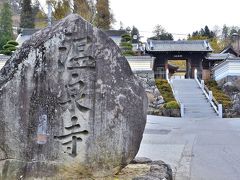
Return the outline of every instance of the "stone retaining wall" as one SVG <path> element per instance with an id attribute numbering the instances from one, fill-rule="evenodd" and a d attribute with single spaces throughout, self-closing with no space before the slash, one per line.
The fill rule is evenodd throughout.
<path id="1" fill-rule="evenodd" d="M 228 76 L 222 79 L 223 80 L 218 81 L 218 85 L 222 88 L 225 93 L 229 95 L 233 103 L 233 105 L 231 109 L 225 109 L 224 116 L 225 117 L 231 118 L 232 117 L 240 117 L 240 77 L 238 76 Z"/>
<path id="2" fill-rule="evenodd" d="M 155 83 L 154 72 L 151 70 L 147 70 L 149 71 L 134 71 L 135 77 L 136 75 L 141 82 L 143 86 L 144 87 L 148 97 L 148 104 L 149 102 L 148 110 L 148 114 L 152 114 L 159 115 L 159 110 L 162 104 L 163 106 L 164 102 L 163 98 L 160 93 Z"/>

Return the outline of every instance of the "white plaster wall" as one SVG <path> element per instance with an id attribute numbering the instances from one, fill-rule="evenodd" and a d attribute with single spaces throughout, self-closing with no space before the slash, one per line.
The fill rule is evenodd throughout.
<path id="1" fill-rule="evenodd" d="M 240 61 L 228 61 L 228 60 L 224 62 L 218 66 L 213 69 L 214 80 L 215 79 L 217 81 L 222 79 L 228 76 L 240 76 Z"/>

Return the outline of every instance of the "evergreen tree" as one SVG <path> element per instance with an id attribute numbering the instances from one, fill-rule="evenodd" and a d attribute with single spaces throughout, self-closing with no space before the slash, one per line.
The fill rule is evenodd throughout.
<path id="1" fill-rule="evenodd" d="M 31 4 L 31 0 L 23 0 L 21 5 L 22 9 L 21 10 L 20 23 L 20 27 L 23 28 L 34 28 L 34 16 Z"/>
<path id="2" fill-rule="evenodd" d="M 3 46 L 3 49 L 5 50 L 0 50 L 0 53 L 7 55 L 12 55 L 12 51 L 13 53 L 17 48 L 18 44 L 19 45 L 15 40 L 12 40 L 8 41 L 6 45 Z"/>
<path id="3" fill-rule="evenodd" d="M 5 45 L 9 40 L 13 39 L 12 22 L 12 15 L 11 8 L 9 4 L 10 3 L 5 2 L 3 5 L 3 7 L 0 12 L 0 49 L 3 49 L 3 45 Z"/>
<path id="4" fill-rule="evenodd" d="M 124 33 L 121 37 L 121 40 L 120 47 L 122 51 L 122 54 L 125 56 L 133 56 L 134 54 L 134 52 L 132 50 L 133 47 L 131 42 L 132 40 L 131 35 L 127 33 L 125 35 Z"/>
<path id="5" fill-rule="evenodd" d="M 97 14 L 96 15 L 95 23 L 96 27 L 106 30 L 110 29 L 112 21 L 113 21 L 113 18 L 110 12 L 109 3 L 109 1 L 107 0 L 97 0 L 96 7 Z"/>
<path id="6" fill-rule="evenodd" d="M 209 30 L 208 26 L 204 26 L 206 27 L 200 29 L 200 31 L 196 31 L 191 34 L 193 35 L 188 38 L 189 39 L 195 40 L 200 39 L 198 40 L 203 39 L 211 39 L 216 37 L 216 34 L 212 31 Z"/>
<path id="7" fill-rule="evenodd" d="M 229 27 L 227 27 L 224 23 L 222 30 L 222 38 L 223 40 L 227 40 L 229 33 Z"/>
<path id="8" fill-rule="evenodd" d="M 140 37 L 139 31 L 134 25 L 131 32 L 132 42 L 133 43 L 139 43 Z"/>
<path id="9" fill-rule="evenodd" d="M 223 45 L 219 40 L 217 37 L 217 35 L 212 31 L 207 27 L 209 26 L 205 26 L 205 27 L 200 29 L 200 31 L 196 31 L 192 33 L 193 34 L 188 36 L 188 40 L 208 40 L 210 44 L 213 49 L 213 52 L 220 52 L 220 51 L 223 47 Z"/>

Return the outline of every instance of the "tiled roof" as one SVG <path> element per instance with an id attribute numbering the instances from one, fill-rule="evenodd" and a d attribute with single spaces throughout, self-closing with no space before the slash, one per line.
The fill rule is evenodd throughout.
<path id="1" fill-rule="evenodd" d="M 182 52 L 188 51 L 193 52 L 211 52 L 213 51 L 208 41 L 204 40 L 182 40 L 178 41 L 160 40 L 151 40 L 149 38 L 146 44 L 146 50 L 150 52 L 170 52 L 168 51 L 177 52 L 179 51 Z"/>
<path id="2" fill-rule="evenodd" d="M 205 58 L 208 60 L 225 60 L 229 58 L 235 58 L 236 56 L 232 54 L 228 53 L 211 53 Z"/>
<path id="3" fill-rule="evenodd" d="M 18 43 L 20 48 L 21 45 L 22 47 L 22 45 L 25 41 L 30 39 L 31 35 L 25 35 L 19 34 L 16 40 Z"/>
<path id="4" fill-rule="evenodd" d="M 229 45 L 226 47 L 220 52 L 222 54 L 231 52 L 229 53 L 233 54 L 237 56 L 238 54 L 236 50 L 234 49 L 232 45 Z"/>
<path id="5" fill-rule="evenodd" d="M 31 35 L 40 30 L 41 29 L 34 29 L 28 28 L 24 28 L 21 30 L 21 34 L 24 36 L 29 35 Z"/>
<path id="6" fill-rule="evenodd" d="M 23 29 L 22 29 L 20 34 L 18 36 L 16 40 L 18 42 L 19 46 L 20 47 L 23 43 L 24 42 L 27 40 L 29 40 L 31 36 L 35 33 L 41 29 L 35 29 L 25 28 Z"/>

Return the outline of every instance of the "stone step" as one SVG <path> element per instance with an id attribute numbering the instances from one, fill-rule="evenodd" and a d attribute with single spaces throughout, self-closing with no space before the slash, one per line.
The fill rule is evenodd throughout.
<path id="1" fill-rule="evenodd" d="M 206 97 L 199 86 L 196 81 L 192 79 L 191 80 L 187 80 L 183 79 L 185 80 L 173 80 L 173 88 L 176 93 L 177 91 L 177 97 L 184 106 L 185 117 L 195 118 L 208 117 L 217 117 L 217 113 L 216 113 Z"/>
<path id="2" fill-rule="evenodd" d="M 210 113 L 194 112 L 185 112 L 186 115 L 192 114 L 193 115 L 199 115 L 210 116 L 214 115 L 213 116 L 218 114 L 214 112 Z"/>
<path id="3" fill-rule="evenodd" d="M 199 105 L 195 104 L 190 105 L 188 104 L 184 104 L 184 108 L 185 107 L 189 109 L 200 109 L 198 108 L 206 110 L 208 109 L 212 109 L 212 105 L 211 107 L 210 103 L 208 104 L 203 104 Z"/>
<path id="4" fill-rule="evenodd" d="M 184 112 L 187 113 L 202 113 L 206 114 L 217 113 L 215 111 L 211 109 L 207 110 L 193 109 L 185 109 L 184 107 Z"/>
<path id="5" fill-rule="evenodd" d="M 201 98 L 196 99 L 190 98 L 178 98 L 182 103 L 189 104 L 198 104 L 199 105 L 208 103 L 207 104 L 209 103 L 207 99 Z"/>
<path id="6" fill-rule="evenodd" d="M 185 104 L 183 103 L 185 108 L 188 109 L 194 109 L 192 110 L 201 109 L 208 110 L 209 109 L 213 110 L 212 106 L 209 104 L 203 104 L 199 105 L 195 104 L 191 105 Z"/>
<path id="7" fill-rule="evenodd" d="M 196 115 L 197 116 L 193 115 L 185 115 L 184 118 L 200 118 L 198 119 L 205 118 L 218 118 L 218 116 L 216 115 L 210 116 Z"/>
<path id="8" fill-rule="evenodd" d="M 212 109 L 211 105 L 209 104 L 204 105 L 200 106 L 194 105 L 191 106 L 184 104 L 184 107 L 185 109 L 198 110 L 199 108 L 205 110 Z"/>
<path id="9" fill-rule="evenodd" d="M 182 91 L 184 93 L 196 93 L 198 92 L 201 93 L 199 92 L 203 93 L 201 89 L 197 89 L 187 88 L 186 89 L 182 88 L 174 88 L 173 86 L 175 92 L 176 91 Z"/>
<path id="10" fill-rule="evenodd" d="M 203 103 L 209 103 L 209 102 L 206 98 L 202 97 L 196 98 L 183 98 L 177 97 L 177 99 L 178 99 L 182 102 L 193 104 L 200 103 L 198 104 Z"/>
<path id="11" fill-rule="evenodd" d="M 179 93 L 178 96 L 180 98 L 204 98 L 206 97 L 202 94 L 189 95 L 185 94 L 185 95 Z"/>

